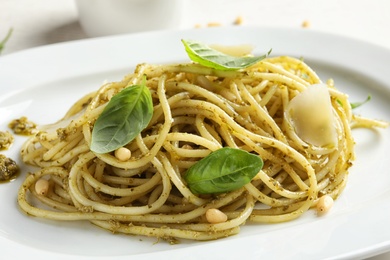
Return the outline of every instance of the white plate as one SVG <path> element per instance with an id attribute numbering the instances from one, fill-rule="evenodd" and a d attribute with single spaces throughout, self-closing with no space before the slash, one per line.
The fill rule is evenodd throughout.
<path id="1" fill-rule="evenodd" d="M 69 223 L 49 221 L 25 216 L 18 209 L 16 201 L 17 191 L 23 176 L 13 182 L 0 185 L 0 240 L 1 256 L 5 259 L 22 256 L 44 259 L 85 259 L 98 256 L 102 259 L 148 259 L 159 257 L 197 259 L 218 255 L 221 259 L 310 259 L 367 257 L 390 250 L 390 177 L 388 157 L 390 153 L 390 129 L 376 131 L 366 130 L 354 130 L 357 146 L 357 160 L 351 170 L 349 182 L 330 213 L 323 217 L 318 217 L 312 212 L 307 212 L 303 217 L 287 223 L 264 225 L 245 225 L 239 234 L 222 240 L 206 242 L 184 242 L 173 246 L 153 239 L 112 234 L 84 222 Z M 137 62 L 162 63 L 189 60 L 180 42 L 181 38 L 200 40 L 207 43 L 230 44 L 251 44 L 256 47 L 255 52 L 263 53 L 272 48 L 272 55 L 289 55 L 302 58 L 318 72 L 322 79 L 334 78 L 338 88 L 350 94 L 351 101 L 363 101 L 370 93 L 373 99 L 355 112 L 366 116 L 390 121 L 390 51 L 376 46 L 333 35 L 319 33 L 308 30 L 294 30 L 236 27 L 215 28 L 144 33 L 86 40 L 43 47 L 0 57 L 0 130 L 5 130 L 8 122 L 23 115 L 40 124 L 53 122 L 62 116 L 70 105 L 85 93 L 98 88 L 103 81 L 120 80 L 126 73 L 131 72 Z M 3 153 L 13 158 L 18 158 L 18 151 L 23 140 L 18 138 L 12 149 Z"/>

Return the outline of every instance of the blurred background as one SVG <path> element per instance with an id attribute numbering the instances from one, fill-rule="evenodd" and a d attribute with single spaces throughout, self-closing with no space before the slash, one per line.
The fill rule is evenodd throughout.
<path id="1" fill-rule="evenodd" d="M 0 47 L 1 55 L 6 55 L 40 46 L 95 37 L 103 37 L 114 34 L 127 33 L 150 30 L 170 30 L 217 26 L 255 26 L 297 28 L 304 30 L 312 30 L 338 34 L 390 48 L 390 0 L 274 0 L 270 1 L 252 0 L 116 0 L 12 0 L 0 0 Z M 370 258 L 372 260 L 379 260 L 390 259 L 390 253 Z M 127 6 L 132 2 L 134 7 Z M 111 5 L 116 2 L 117 6 Z"/>
<path id="2" fill-rule="evenodd" d="M 138 13 L 127 16 L 127 20 L 119 15 L 112 15 L 115 11 L 115 7 L 108 8 L 111 3 L 125 2 L 121 0 L 55 0 L 0 0 L 0 41 L 6 37 L 9 29 L 13 28 L 12 34 L 2 51 L 3 55 L 33 47 L 91 37 L 101 36 L 108 33 L 111 25 L 112 33 L 117 33 L 126 29 L 131 32 L 136 30 L 167 29 L 181 29 L 211 26 L 241 26 L 256 25 L 260 26 L 298 28 L 322 31 L 339 34 L 375 43 L 390 48 L 389 26 L 390 22 L 390 5 L 388 0 L 274 0 L 270 1 L 252 0 L 129 0 L 138 4 Z M 142 10 L 154 4 L 153 2 L 166 2 L 169 7 L 159 12 L 142 13 L 145 17 L 139 15 Z M 122 4 L 116 11 L 121 12 L 130 9 Z M 170 23 L 159 25 L 158 21 L 163 21 L 170 17 Z M 94 28 L 93 22 L 96 17 L 100 17 L 101 22 L 97 21 Z M 99 25 L 101 29 L 100 36 L 98 29 Z M 83 21 L 84 29 L 79 21 Z"/>

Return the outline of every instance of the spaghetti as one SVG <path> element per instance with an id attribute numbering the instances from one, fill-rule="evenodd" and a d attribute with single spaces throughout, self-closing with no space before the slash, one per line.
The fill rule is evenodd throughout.
<path id="1" fill-rule="evenodd" d="M 134 72 L 126 76 L 122 81 L 104 84 L 98 91 L 87 95 L 75 103 L 60 122 L 42 130 L 24 144 L 21 152 L 24 163 L 40 167 L 39 171 L 27 176 L 19 191 L 18 202 L 22 210 L 32 216 L 64 221 L 87 220 L 98 226 L 114 232 L 157 237 L 174 241 L 178 238 L 197 240 L 207 240 L 221 238 L 238 233 L 241 225 L 247 222 L 275 223 L 296 219 L 318 203 L 319 198 L 326 195 L 336 199 L 345 187 L 349 169 L 354 159 L 354 140 L 351 134 L 351 126 L 386 127 L 385 123 L 358 117 L 352 114 L 347 95 L 337 90 L 330 80 L 327 85 L 337 139 L 336 146 L 315 146 L 302 139 L 297 133 L 287 110 L 292 100 L 311 85 L 322 83 L 315 72 L 301 60 L 290 57 L 275 57 L 266 59 L 249 68 L 236 71 L 222 71 L 191 63 L 185 64 L 159 65 L 139 64 Z M 124 161 L 117 158 L 114 152 L 102 154 L 93 153 L 90 149 L 92 131 L 94 123 L 112 97 L 128 86 L 139 84 L 144 80 L 151 93 L 153 101 L 153 116 L 148 126 L 132 141 L 125 146 L 130 152 L 130 158 Z M 185 183 L 184 174 L 196 162 L 223 147 L 238 148 L 260 156 L 264 162 L 264 166 L 251 182 L 236 190 L 220 194 L 202 195 L 194 194 Z M 225 222 L 209 223 L 205 216 L 208 209 L 217 209 L 228 217 Z M 34 186 L 40 178 L 49 181 L 49 189 L 44 195 L 36 193 Z M 30 195 L 52 208 L 33 206 Z"/>

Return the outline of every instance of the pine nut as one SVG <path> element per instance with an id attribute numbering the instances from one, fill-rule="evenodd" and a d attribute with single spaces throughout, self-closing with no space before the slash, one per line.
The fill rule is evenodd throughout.
<path id="1" fill-rule="evenodd" d="M 37 194 L 45 196 L 48 193 L 49 189 L 49 181 L 41 178 L 35 184 L 35 190 Z"/>
<path id="2" fill-rule="evenodd" d="M 122 147 L 121 147 L 116 150 L 115 151 L 115 156 L 118 160 L 122 161 L 126 161 L 130 159 L 131 157 L 131 152 L 128 148 Z"/>
<path id="3" fill-rule="evenodd" d="M 328 195 L 323 195 L 318 201 L 317 206 L 316 204 L 317 213 L 320 215 L 327 213 L 333 205 L 334 202 L 332 197 Z"/>
<path id="4" fill-rule="evenodd" d="M 208 222 L 213 224 L 225 222 L 227 221 L 227 215 L 218 209 L 212 208 L 207 210 L 205 216 L 206 214 L 206 219 Z"/>

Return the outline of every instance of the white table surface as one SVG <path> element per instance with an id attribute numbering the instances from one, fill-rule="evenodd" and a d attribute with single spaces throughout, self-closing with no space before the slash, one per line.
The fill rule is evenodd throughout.
<path id="1" fill-rule="evenodd" d="M 302 28 L 302 30 L 313 30 L 338 34 L 370 42 L 390 49 L 390 0 L 273 0 L 269 1 L 253 0 L 182 0 L 185 1 L 182 21 L 177 28 L 192 28 L 196 26 L 206 26 L 210 23 L 216 23 L 222 26 L 232 25 L 239 16 L 243 25 L 255 25 L 273 27 Z M 9 28 L 13 28 L 13 33 L 0 55 L 8 55 L 23 50 L 39 46 L 88 38 L 87 34 L 83 30 L 78 21 L 78 14 L 75 4 L 72 0 L 0 0 L 0 40 L 4 38 Z M 370 260 L 379 260 L 390 259 L 390 252 L 370 258 Z M 309 27 L 303 28 L 303 23 L 307 23 Z"/>

